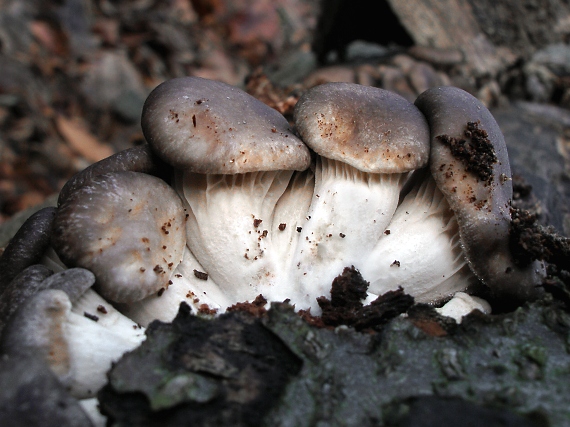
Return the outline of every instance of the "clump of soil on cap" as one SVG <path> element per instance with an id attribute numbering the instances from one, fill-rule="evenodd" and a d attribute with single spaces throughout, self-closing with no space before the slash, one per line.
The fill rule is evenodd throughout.
<path id="1" fill-rule="evenodd" d="M 490 184 L 493 178 L 493 165 L 498 161 L 492 145 L 488 138 L 488 132 L 480 128 L 480 121 L 476 122 L 468 122 L 464 131 L 464 138 L 455 138 L 448 135 L 440 135 L 435 137 L 444 144 L 450 147 L 452 155 L 463 163 L 467 171 L 472 173 L 482 180 Z"/>

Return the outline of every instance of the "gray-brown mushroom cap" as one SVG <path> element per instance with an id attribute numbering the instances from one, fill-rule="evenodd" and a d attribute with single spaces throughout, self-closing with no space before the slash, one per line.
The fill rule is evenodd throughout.
<path id="1" fill-rule="evenodd" d="M 129 148 L 114 154 L 91 165 L 73 176 L 64 186 L 60 192 L 58 199 L 58 206 L 62 204 L 72 193 L 82 186 L 91 182 L 93 177 L 107 173 L 126 171 L 139 172 L 166 178 L 171 173 L 170 168 L 155 155 L 147 144 L 140 146 Z"/>
<path id="2" fill-rule="evenodd" d="M 523 300 L 537 296 L 544 272 L 542 265 L 536 262 L 524 267 L 517 266 L 509 249 L 510 205 L 512 194 L 511 174 L 505 141 L 498 125 L 490 112 L 479 100 L 463 90 L 452 87 L 439 87 L 430 89 L 420 95 L 415 103 L 427 118 L 431 132 L 431 148 L 430 169 L 439 188 L 446 197 L 457 218 L 464 252 L 472 270 L 491 290 L 495 296 Z"/>
<path id="3" fill-rule="evenodd" d="M 344 162 L 364 172 L 381 173 L 405 172 L 421 168 L 427 164 L 429 156 L 429 129 L 425 118 L 415 106 L 401 96 L 383 89 L 348 83 L 328 83 L 311 88 L 299 100 L 294 111 L 294 120 L 303 141 L 313 150 L 324 157 Z"/>
<path id="4" fill-rule="evenodd" d="M 76 301 L 94 284 L 95 280 L 93 273 L 88 270 L 80 268 L 74 268 L 62 271 L 55 274 L 45 266 L 38 264 L 27 268 L 14 278 L 8 287 L 0 297 L 0 333 L 10 317 L 18 308 L 34 295 L 46 289 L 55 289 L 64 290 L 73 304 Z"/>
<path id="5" fill-rule="evenodd" d="M 258 171 L 287 170 L 305 170 L 310 164 L 309 150 L 292 132 L 285 118 L 275 110 L 240 89 L 221 82 L 194 77 L 171 79 L 155 88 L 144 104 L 142 116 L 142 127 L 145 137 L 155 152 L 165 161 L 176 168 L 198 173 L 234 174 Z"/>
<path id="6" fill-rule="evenodd" d="M 143 298 L 168 286 L 169 279 L 182 258 L 185 245 L 185 216 L 181 201 L 176 192 L 163 181 L 150 175 L 134 172 L 118 172 L 96 176 L 69 196 L 59 208 L 53 226 L 52 244 L 57 254 L 68 267 L 78 266 L 91 270 L 96 276 L 96 288 L 106 298 L 115 302 L 132 302 Z"/>

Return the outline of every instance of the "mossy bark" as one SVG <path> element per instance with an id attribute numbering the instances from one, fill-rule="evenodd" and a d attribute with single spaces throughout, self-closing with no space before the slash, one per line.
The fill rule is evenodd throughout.
<path id="1" fill-rule="evenodd" d="M 570 394 L 570 315 L 555 303 L 545 301 L 526 306 L 506 315 L 484 316 L 476 313 L 467 317 L 460 326 L 426 327 L 425 308 L 391 320 L 378 332 L 363 333 L 347 327 L 318 328 L 305 322 L 287 304 L 274 304 L 265 317 L 257 318 L 245 313 L 230 313 L 213 320 L 195 318 L 183 307 L 173 324 L 153 323 L 148 332 L 148 339 L 141 347 L 122 359 L 111 372 L 109 383 L 100 394 L 101 405 L 114 425 L 181 425 L 183 419 L 195 425 L 215 425 L 328 426 L 429 426 L 442 419 L 465 425 L 483 419 L 487 425 L 534 425 L 565 426 L 570 424 L 570 410 L 566 402 Z"/>

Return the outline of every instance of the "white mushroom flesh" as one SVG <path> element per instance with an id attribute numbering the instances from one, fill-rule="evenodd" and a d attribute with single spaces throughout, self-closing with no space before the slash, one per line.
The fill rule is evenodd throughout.
<path id="1" fill-rule="evenodd" d="M 108 327 L 82 315 L 69 311 L 67 322 L 64 326 L 64 333 L 68 346 L 70 357 L 70 379 L 69 388 L 72 395 L 78 398 L 93 397 L 107 382 L 106 374 L 114 362 L 118 361 L 125 353 L 138 347 L 145 338 L 144 329 L 131 322 L 127 327 L 123 327 L 124 323 L 120 322 L 114 327 Z"/>
<path id="2" fill-rule="evenodd" d="M 363 261 L 360 271 L 364 278 L 370 282 L 369 292 L 380 295 L 401 286 L 406 293 L 415 297 L 417 302 L 432 302 L 448 299 L 456 292 L 465 290 L 469 285 L 475 283 L 476 279 L 467 264 L 461 246 L 457 221 L 444 196 L 438 189 L 430 175 L 417 182 L 398 207 L 386 230 L 376 246 Z"/>
<path id="3" fill-rule="evenodd" d="M 364 267 L 362 262 L 381 238 L 385 229 L 390 222 L 398 204 L 399 194 L 410 173 L 383 174 L 363 172 L 343 162 L 319 157 L 316 165 L 314 194 L 300 236 L 293 261 L 291 282 L 295 286 L 310 290 L 306 300 L 300 305 L 317 311 L 316 297 L 328 294 L 333 279 L 340 274 L 346 266 Z"/>

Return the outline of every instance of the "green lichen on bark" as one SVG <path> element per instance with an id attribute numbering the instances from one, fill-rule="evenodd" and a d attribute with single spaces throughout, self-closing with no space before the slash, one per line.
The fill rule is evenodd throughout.
<path id="1" fill-rule="evenodd" d="M 437 408 L 439 417 L 454 416 L 472 417 L 485 416 L 490 425 L 570 426 L 570 408 L 566 402 L 570 393 L 570 316 L 555 303 L 541 302 L 520 308 L 509 314 L 493 316 L 474 314 L 444 336 L 431 336 L 415 325 L 413 316 L 395 318 L 376 333 L 360 333 L 349 327 L 317 328 L 306 323 L 287 304 L 274 304 L 264 318 L 255 318 L 243 313 L 231 313 L 212 320 L 197 319 L 183 310 L 172 326 L 161 324 L 150 327 L 147 341 L 137 350 L 123 358 L 111 372 L 109 384 L 100 395 L 102 407 L 116 421 L 114 425 L 154 425 L 147 420 L 162 420 L 162 425 L 178 418 L 177 412 L 194 420 L 193 425 L 213 425 L 232 416 L 241 425 L 290 426 L 393 426 L 432 425 L 423 414 L 419 425 L 413 421 L 425 408 Z M 250 396 L 241 403 L 227 398 L 235 395 Z M 192 345 L 182 344 L 193 333 Z"/>

